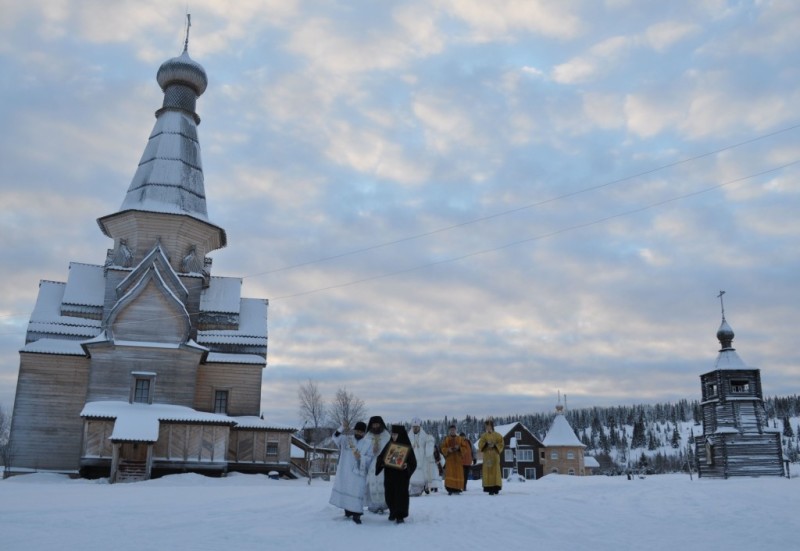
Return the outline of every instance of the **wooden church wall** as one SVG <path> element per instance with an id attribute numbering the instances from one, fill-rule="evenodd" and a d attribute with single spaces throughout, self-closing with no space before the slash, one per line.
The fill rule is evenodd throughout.
<path id="1" fill-rule="evenodd" d="M 12 422 L 11 462 L 14 467 L 49 470 L 78 471 L 84 422 L 80 416 L 85 401 L 89 364 L 89 359 L 81 356 L 64 356 L 49 354 L 20 353 L 20 366 Z"/>
<path id="2" fill-rule="evenodd" d="M 263 367 L 259 365 L 235 364 L 207 364 L 199 366 L 195 393 L 194 408 L 201 411 L 213 411 L 215 390 L 228 390 L 228 416 L 260 415 L 261 380 Z"/>
<path id="3" fill-rule="evenodd" d="M 153 391 L 153 402 L 164 403 L 193 407 L 194 401 L 197 367 L 202 351 L 196 349 L 160 348 L 129 346 L 116 346 L 105 344 L 91 347 L 92 363 L 87 401 L 112 400 L 129 401 L 133 380 L 131 371 L 153 372 L 157 374 Z"/>

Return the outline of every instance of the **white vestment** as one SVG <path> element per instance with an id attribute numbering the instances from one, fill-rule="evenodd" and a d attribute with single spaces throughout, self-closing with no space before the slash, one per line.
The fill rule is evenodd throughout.
<path id="1" fill-rule="evenodd" d="M 388 509 L 385 499 L 384 480 L 384 474 L 383 470 L 379 475 L 375 474 L 377 458 L 391 437 L 388 431 L 384 430 L 379 434 L 375 434 L 371 432 L 367 432 L 363 440 L 368 443 L 366 455 L 361 459 L 366 459 L 368 462 L 366 473 L 366 496 L 365 503 L 370 512 L 382 512 Z"/>
<path id="2" fill-rule="evenodd" d="M 434 455 L 433 448 L 435 443 L 433 437 L 429 435 L 421 428 L 418 433 L 414 433 L 413 428 L 409 435 L 410 441 L 417 460 L 417 467 L 410 478 L 409 485 L 409 494 L 412 496 L 419 496 L 427 489 L 429 489 L 432 481 L 432 469 L 436 469 L 434 462 Z"/>
<path id="3" fill-rule="evenodd" d="M 365 437 L 357 441 L 353 435 L 334 434 L 332 439 L 339 449 L 339 459 L 331 496 L 329 501 L 332 505 L 357 514 L 363 514 L 366 479 L 366 466 L 362 463 L 365 461 L 364 457 L 367 453 L 368 442 Z"/>

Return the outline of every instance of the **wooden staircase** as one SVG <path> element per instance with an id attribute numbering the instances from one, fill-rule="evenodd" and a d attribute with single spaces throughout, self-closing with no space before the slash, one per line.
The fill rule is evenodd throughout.
<path id="1" fill-rule="evenodd" d="M 115 480 L 116 483 L 122 483 L 143 481 L 147 479 L 147 474 L 146 461 L 135 461 L 127 460 L 125 461 L 121 461 L 118 468 Z"/>

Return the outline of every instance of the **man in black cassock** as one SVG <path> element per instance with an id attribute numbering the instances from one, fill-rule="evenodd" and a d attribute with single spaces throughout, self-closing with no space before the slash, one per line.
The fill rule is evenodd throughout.
<path id="1" fill-rule="evenodd" d="M 398 524 L 403 523 L 409 512 L 409 481 L 417 466 L 417 462 L 407 431 L 403 425 L 392 424 L 391 429 L 391 438 L 378 456 L 376 466 L 376 476 L 384 469 L 384 482 L 385 498 L 390 512 L 389 521 L 394 520 Z M 405 460 L 398 469 L 394 458 L 386 458 L 393 443 L 407 446 L 407 452 Z"/>

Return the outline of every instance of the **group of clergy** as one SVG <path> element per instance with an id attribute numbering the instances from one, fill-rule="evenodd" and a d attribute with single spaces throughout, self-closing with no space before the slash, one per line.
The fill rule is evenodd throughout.
<path id="1" fill-rule="evenodd" d="M 388 429 L 381 416 L 372 416 L 368 423 L 357 422 L 351 432 L 348 427 L 341 427 L 333 434 L 333 440 L 339 451 L 339 460 L 330 500 L 331 504 L 344 510 L 345 516 L 360 525 L 364 507 L 374 513 L 383 513 L 388 509 L 390 521 L 402 524 L 408 516 L 410 496 L 418 496 L 424 493 L 436 492 L 441 481 L 439 455 L 444 457 L 444 485 L 449 495 L 457 494 L 465 489 L 469 467 L 474 463 L 472 445 L 464 435 L 457 434 L 455 425 L 450 425 L 448 434 L 438 446 L 434 438 L 423 430 L 420 418 L 413 418 L 411 435 L 402 424 L 393 424 Z M 483 491 L 495 496 L 502 488 L 500 460 L 504 445 L 503 437 L 494 431 L 493 421 L 488 420 L 476 447 L 483 455 L 482 475 Z"/>

